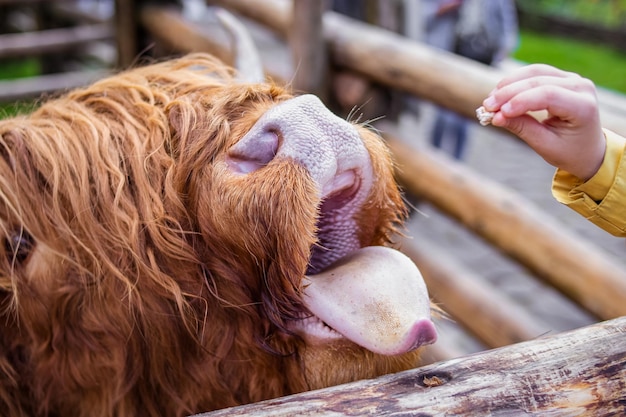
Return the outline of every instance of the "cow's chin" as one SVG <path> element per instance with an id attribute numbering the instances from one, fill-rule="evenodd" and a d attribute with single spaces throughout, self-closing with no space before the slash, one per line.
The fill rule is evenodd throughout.
<path id="1" fill-rule="evenodd" d="M 318 389 L 364 379 L 371 379 L 381 375 L 403 371 L 418 366 L 420 357 L 420 349 L 399 355 L 387 356 L 374 353 L 342 337 L 331 339 L 318 339 L 313 336 L 304 336 L 304 345 L 300 354 L 304 369 L 306 381 L 309 390 Z"/>
<path id="2" fill-rule="evenodd" d="M 349 340 L 323 322 L 315 316 L 312 315 L 298 322 L 292 329 L 298 334 L 301 345 L 299 349 L 299 354 L 304 371 L 307 388 L 309 390 L 319 389 L 358 380 L 374 378 L 383 375 L 402 371 L 414 368 L 420 364 L 420 349 L 405 353 L 391 356 L 374 353 L 359 345 Z"/>

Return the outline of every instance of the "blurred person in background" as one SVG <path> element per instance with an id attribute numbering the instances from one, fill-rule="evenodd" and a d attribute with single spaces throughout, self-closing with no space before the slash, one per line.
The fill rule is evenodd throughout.
<path id="1" fill-rule="evenodd" d="M 424 21 L 425 43 L 440 49 L 452 52 L 484 64 L 496 66 L 514 50 L 518 43 L 518 28 L 517 13 L 514 0 L 421 0 L 421 11 Z M 438 108 L 431 136 L 431 144 L 440 149 L 446 133 L 451 132 L 454 136 L 453 156 L 457 159 L 462 159 L 466 147 L 468 123 L 466 118 L 446 109 Z"/>

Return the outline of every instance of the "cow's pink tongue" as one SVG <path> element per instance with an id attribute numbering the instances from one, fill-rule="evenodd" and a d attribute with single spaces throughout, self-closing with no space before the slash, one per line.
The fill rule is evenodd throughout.
<path id="1" fill-rule="evenodd" d="M 349 340 L 373 352 L 388 355 L 394 355 L 407 352 L 425 344 L 434 343 L 437 337 L 436 330 L 430 318 L 430 302 L 425 284 L 419 271 L 410 259 L 394 249 L 376 246 L 362 248 L 341 259 L 321 273 L 305 277 L 304 301 L 310 311 Z"/>

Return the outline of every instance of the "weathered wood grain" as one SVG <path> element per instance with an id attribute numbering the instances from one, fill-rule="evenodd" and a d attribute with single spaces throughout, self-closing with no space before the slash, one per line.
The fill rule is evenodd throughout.
<path id="1" fill-rule="evenodd" d="M 236 416 L 262 417 L 299 416 L 463 416 L 467 417 L 478 416 L 626 416 L 626 318 L 620 318 L 565 333 L 518 344 L 371 380 L 365 380 L 330 388 L 199 415 L 203 417 Z"/>

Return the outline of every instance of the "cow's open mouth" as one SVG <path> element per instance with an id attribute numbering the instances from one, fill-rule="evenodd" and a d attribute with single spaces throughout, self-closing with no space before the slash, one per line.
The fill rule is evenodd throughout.
<path id="1" fill-rule="evenodd" d="M 306 337 L 308 342 L 312 344 L 317 343 L 325 343 L 336 340 L 345 339 L 345 337 L 314 314 L 310 313 L 302 313 L 301 319 L 293 323 L 292 327 L 296 332 L 300 333 Z"/>
<path id="2" fill-rule="evenodd" d="M 319 209 L 319 215 L 317 223 L 317 242 L 312 249 L 307 274 L 315 274 L 322 271 L 334 262 L 355 250 L 359 249 L 361 245 L 356 234 L 357 226 L 353 218 L 358 204 L 355 200 L 361 189 L 361 179 L 355 170 L 350 170 L 335 176 L 330 187 L 326 187 Z"/>
<path id="3" fill-rule="evenodd" d="M 361 247 L 358 236 L 358 225 L 354 219 L 360 205 L 367 197 L 368 190 L 361 189 L 362 181 L 354 171 L 337 181 L 340 186 L 331 190 L 321 204 L 318 225 L 318 244 L 313 248 L 309 268 L 304 280 L 304 302 L 311 314 L 303 315 L 303 319 L 294 324 L 297 331 L 315 342 L 327 342 L 345 338 L 371 351 L 387 355 L 401 354 L 436 340 L 436 332 L 430 317 L 430 303 L 426 288 L 418 269 L 409 258 L 394 249 L 383 247 Z"/>
<path id="4" fill-rule="evenodd" d="M 390 355 L 403 353 L 436 339 L 436 332 L 430 318 L 430 303 L 425 285 L 417 268 L 408 258 L 397 251 L 384 247 L 362 247 L 361 231 L 372 226 L 362 224 L 368 220 L 360 216 L 376 181 L 370 154 L 358 130 L 351 124 L 332 114 L 315 96 L 303 95 L 283 102 L 269 109 L 237 143 L 230 148 L 226 161 L 231 171 L 239 175 L 249 175 L 261 170 L 275 160 L 289 160 L 299 164 L 307 170 L 311 180 L 317 184 L 321 200 L 317 225 L 318 240 L 312 249 L 308 268 L 303 280 L 302 302 L 310 313 L 305 316 L 310 319 L 295 321 L 294 329 L 308 335 L 306 323 L 314 316 L 349 340 L 374 352 Z"/>
<path id="5" fill-rule="evenodd" d="M 360 248 L 355 235 L 356 228 L 352 227 L 338 231 L 338 225 L 350 223 L 354 209 L 350 207 L 361 187 L 361 179 L 353 169 L 335 176 L 330 186 L 325 187 L 324 194 L 319 209 L 319 215 L 317 225 L 317 234 L 318 240 L 311 250 L 311 256 L 307 270 L 307 276 L 312 276 L 325 270 L 335 261 Z M 296 326 L 299 331 L 306 334 L 309 340 L 326 341 L 344 339 L 344 336 L 314 314 L 309 312 L 303 312 Z M 338 234 L 344 235 L 342 239 L 337 239 Z"/>

